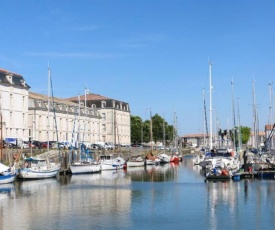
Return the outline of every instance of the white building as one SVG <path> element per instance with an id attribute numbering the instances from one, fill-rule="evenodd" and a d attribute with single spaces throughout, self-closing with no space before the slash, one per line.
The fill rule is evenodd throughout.
<path id="1" fill-rule="evenodd" d="M 127 103 L 94 94 L 87 94 L 78 98 L 74 97 L 69 99 L 53 98 L 33 92 L 29 92 L 30 86 L 27 85 L 24 79 L 21 75 L 10 72 L 6 70 L 0 69 L 0 102 L 2 118 L 1 129 L 2 139 L 10 138 L 26 141 L 30 139 L 40 141 L 73 141 L 93 143 L 100 141 L 109 142 L 115 144 L 130 144 L 130 111 Z"/>
<path id="2" fill-rule="evenodd" d="M 77 103 L 79 100 L 82 105 L 86 104 L 87 108 L 95 109 L 99 112 L 101 116 L 100 125 L 100 133 L 99 137 L 100 137 L 99 141 L 109 142 L 113 144 L 123 144 L 130 145 L 131 141 L 130 112 L 129 104 L 124 102 L 113 99 L 103 96 L 96 94 L 89 93 L 78 97 L 74 97 L 66 99 Z"/>
<path id="3" fill-rule="evenodd" d="M 21 75 L 14 73 L 8 71 L 0 68 L 0 99 L 1 131 L 1 139 L 15 139 L 18 141 L 28 138 L 28 91 L 30 87 L 27 84 L 25 80 Z"/>
<path id="4" fill-rule="evenodd" d="M 45 95 L 29 92 L 29 121 L 28 125 L 30 130 L 29 135 L 33 140 L 44 141 L 72 141 L 93 143 L 100 138 L 100 121 L 101 117 L 96 109 L 86 108 L 82 105 L 60 98 L 49 98 Z"/>

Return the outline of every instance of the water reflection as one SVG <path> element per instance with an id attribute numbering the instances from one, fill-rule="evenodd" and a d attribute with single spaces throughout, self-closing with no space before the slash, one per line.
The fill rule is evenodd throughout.
<path id="1" fill-rule="evenodd" d="M 172 181 L 176 179 L 177 177 L 178 167 L 180 163 L 166 163 L 168 164 L 158 165 L 148 165 L 144 167 L 128 167 L 125 173 L 131 177 L 131 181 L 152 182 L 161 182 Z"/>
<path id="2" fill-rule="evenodd" d="M 169 164 L 143 167 L 114 171 L 106 171 L 96 174 L 70 175 L 61 175 L 51 179 L 26 181 L 17 181 L 13 184 L 0 185 L 0 224 L 3 229 L 141 229 L 164 229 L 171 228 L 198 229 L 275 229 L 275 181 L 265 180 L 242 180 L 237 182 L 231 181 L 212 181 L 205 183 L 200 170 L 194 167 L 190 159 L 185 159 L 179 165 Z M 17 221 L 9 221 L 11 216 Z"/>
<path id="3" fill-rule="evenodd" d="M 13 183 L 8 183 L 10 184 L 0 184 L 0 200 L 8 198 L 13 198 L 15 195 L 15 187 Z"/>

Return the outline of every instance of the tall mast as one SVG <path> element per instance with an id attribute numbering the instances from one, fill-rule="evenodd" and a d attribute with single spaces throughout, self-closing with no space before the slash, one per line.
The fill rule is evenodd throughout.
<path id="1" fill-rule="evenodd" d="M 236 125 L 235 116 L 235 112 L 234 97 L 234 93 L 233 78 L 231 82 L 232 94 L 232 104 L 233 120 L 233 133 L 234 131 L 233 136 L 233 145 L 236 151 L 237 151 L 236 136 Z"/>
<path id="2" fill-rule="evenodd" d="M 165 151 L 165 145 L 166 147 L 165 141 L 166 143 L 165 136 L 165 125 L 164 112 L 163 115 L 163 141 L 164 153 Z"/>
<path id="3" fill-rule="evenodd" d="M 253 136 L 253 147 L 256 147 L 257 149 L 257 137 L 256 133 L 257 131 L 256 132 L 257 118 L 256 103 L 255 96 L 254 81 L 254 80 L 253 78 L 252 84 L 252 88 L 253 104 L 253 133 L 254 131 Z"/>
<path id="4" fill-rule="evenodd" d="M 153 145 L 152 147 L 153 143 L 153 139 L 152 124 L 152 118 L 151 107 L 150 110 L 150 143 L 152 153 L 153 151 Z"/>
<path id="5" fill-rule="evenodd" d="M 84 93 L 85 93 L 84 98 L 84 113 L 85 115 L 84 124 L 83 139 L 83 144 L 87 144 L 85 143 L 86 139 L 85 141 L 86 131 L 86 123 L 87 113 L 86 106 L 87 96 L 86 98 L 87 90 L 85 86 Z"/>
<path id="6" fill-rule="evenodd" d="M 206 105 L 205 98 L 205 91 L 203 87 L 203 97 L 204 111 L 204 142 L 203 142 L 205 146 L 205 133 L 206 131 L 206 136 L 209 142 L 208 128 L 207 123 Z"/>
<path id="7" fill-rule="evenodd" d="M 272 88 L 271 83 L 267 84 L 269 85 L 269 94 L 270 98 L 269 99 L 270 103 L 269 110 L 270 115 L 269 116 L 269 120 L 270 128 L 272 129 L 273 120 L 272 115 L 272 101 L 273 103 L 272 98 Z M 273 148 L 273 136 L 270 141 L 271 141 L 270 146 L 270 148 Z M 271 130 L 270 131 L 271 133 Z"/>
<path id="8" fill-rule="evenodd" d="M 238 118 L 238 141 L 239 149 L 242 149 L 242 143 L 241 132 L 240 117 L 239 105 L 239 101 L 237 97 L 237 110 L 238 116 L 237 114 Z"/>
<path id="9" fill-rule="evenodd" d="M 212 133 L 213 135 L 212 126 L 212 63 L 213 62 L 209 61 L 209 80 L 210 96 L 209 108 L 210 116 L 210 141 L 209 139 L 210 143 L 210 149 L 214 148 L 213 147 L 213 142 L 212 138 L 213 140 Z"/>
<path id="10" fill-rule="evenodd" d="M 49 116 L 50 108 L 50 94 L 51 78 L 51 73 L 50 68 L 48 63 L 48 112 L 47 116 L 48 114 L 47 125 L 47 150 L 49 153 L 49 136 L 50 120 Z"/>

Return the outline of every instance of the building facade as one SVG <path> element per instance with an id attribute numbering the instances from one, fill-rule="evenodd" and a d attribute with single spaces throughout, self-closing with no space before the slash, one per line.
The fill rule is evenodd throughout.
<path id="1" fill-rule="evenodd" d="M 100 135 L 99 135 L 101 139 L 97 141 L 109 142 L 113 144 L 123 144 L 130 145 L 131 141 L 130 124 L 130 111 L 129 104 L 124 102 L 113 99 L 103 96 L 96 94 L 89 93 L 85 93 L 84 95 L 77 97 L 68 98 L 67 100 L 84 105 L 86 104 L 87 108 L 95 109 L 99 112 L 101 117 L 100 124 Z"/>
<path id="2" fill-rule="evenodd" d="M 13 142 L 21 141 L 28 136 L 28 91 L 30 87 L 26 82 L 24 78 L 20 75 L 0 68 L 0 100 L 1 134 L 1 139 L 6 140 Z"/>
<path id="3" fill-rule="evenodd" d="M 94 94 L 86 94 L 80 97 L 73 97 L 69 99 L 54 98 L 41 94 L 29 92 L 30 87 L 21 75 L 0 69 L 0 97 L 1 139 L 13 139 L 19 142 L 32 140 L 43 141 L 62 141 L 95 143 L 100 141 L 109 142 L 115 144 L 130 144 L 130 112 L 128 103 L 122 102 L 117 100 Z"/>
<path id="4" fill-rule="evenodd" d="M 97 110 L 91 109 L 64 99 L 56 98 L 52 98 L 45 95 L 29 92 L 29 119 L 28 123 L 29 131 L 29 137 L 34 140 L 43 141 L 68 141 L 73 143 L 82 142 L 94 143 L 95 141 L 100 139 L 100 120 L 101 118 Z"/>

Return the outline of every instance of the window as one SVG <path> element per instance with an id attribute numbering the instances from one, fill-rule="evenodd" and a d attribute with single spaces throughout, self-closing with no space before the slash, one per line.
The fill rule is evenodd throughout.
<path id="1" fill-rule="evenodd" d="M 22 99 L 22 104 L 24 110 L 25 102 L 25 96 L 23 96 Z"/>
<path id="2" fill-rule="evenodd" d="M 106 132 L 106 124 L 102 124 L 102 131 L 105 132 Z"/>
<path id="3" fill-rule="evenodd" d="M 106 107 L 106 102 L 104 101 L 101 102 L 101 107 L 104 108 Z"/>
<path id="4" fill-rule="evenodd" d="M 102 113 L 102 120 L 104 120 L 105 122 L 106 118 L 106 113 Z"/>

